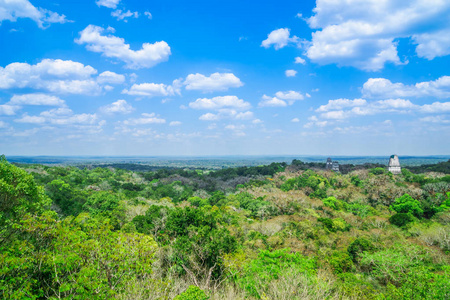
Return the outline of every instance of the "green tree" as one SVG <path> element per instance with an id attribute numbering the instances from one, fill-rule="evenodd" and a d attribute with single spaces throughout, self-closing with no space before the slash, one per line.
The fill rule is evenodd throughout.
<path id="1" fill-rule="evenodd" d="M 409 213 L 419 218 L 423 215 L 423 210 L 419 201 L 415 199 L 414 199 L 408 194 L 404 194 L 404 195 L 400 197 L 395 199 L 394 203 L 391 205 L 391 209 L 392 209 L 398 213 Z"/>

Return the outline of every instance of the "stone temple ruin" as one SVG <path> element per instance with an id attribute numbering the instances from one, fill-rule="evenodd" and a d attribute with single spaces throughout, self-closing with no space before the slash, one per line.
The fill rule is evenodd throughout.
<path id="1" fill-rule="evenodd" d="M 339 163 L 336 161 L 332 161 L 332 159 L 331 158 L 327 158 L 326 167 L 327 170 L 331 170 L 337 172 L 341 171 L 339 169 Z"/>
<path id="2" fill-rule="evenodd" d="M 401 168 L 398 156 L 396 155 L 391 155 L 389 161 L 388 167 L 388 171 L 395 175 L 401 174 Z"/>

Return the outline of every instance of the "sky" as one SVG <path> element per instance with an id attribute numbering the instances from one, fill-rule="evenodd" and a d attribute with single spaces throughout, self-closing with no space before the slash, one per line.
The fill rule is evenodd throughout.
<path id="1" fill-rule="evenodd" d="M 0 0 L 0 153 L 11 155 L 126 155 L 153 156 L 262 155 L 450 155 L 450 0 L 401 0 L 225 1 L 49 0 Z"/>

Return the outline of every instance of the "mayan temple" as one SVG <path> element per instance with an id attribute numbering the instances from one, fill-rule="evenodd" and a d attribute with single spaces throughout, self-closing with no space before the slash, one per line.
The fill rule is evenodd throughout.
<path id="1" fill-rule="evenodd" d="M 396 174 L 401 174 L 401 168 L 398 156 L 396 155 L 391 155 L 390 160 L 389 158 L 388 171 L 391 172 L 393 174 L 398 175 Z"/>

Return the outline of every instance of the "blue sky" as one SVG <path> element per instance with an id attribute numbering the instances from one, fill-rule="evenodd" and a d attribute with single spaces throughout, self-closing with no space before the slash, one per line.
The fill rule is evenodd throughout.
<path id="1" fill-rule="evenodd" d="M 284 154 L 317 155 L 448 155 L 450 147 L 450 2 L 443 0 L 389 1 L 359 0 L 275 1 L 162 1 L 94 0 L 74 1 L 0 0 L 0 152 L 9 155 L 276 155 Z"/>

